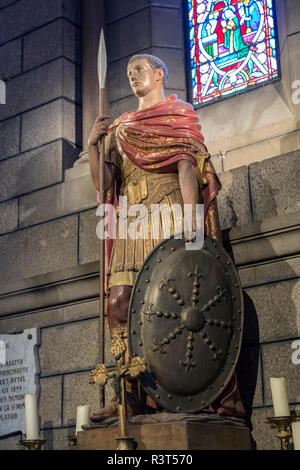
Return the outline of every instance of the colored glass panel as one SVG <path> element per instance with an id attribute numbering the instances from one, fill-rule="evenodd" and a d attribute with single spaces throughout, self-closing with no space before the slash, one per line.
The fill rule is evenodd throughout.
<path id="1" fill-rule="evenodd" d="M 247 89 L 251 89 L 256 85 L 277 79 L 279 75 L 278 59 L 274 12 L 274 0 L 188 0 L 190 52 L 190 61 L 193 102 L 194 106 L 206 104 L 225 96 L 232 95 Z"/>

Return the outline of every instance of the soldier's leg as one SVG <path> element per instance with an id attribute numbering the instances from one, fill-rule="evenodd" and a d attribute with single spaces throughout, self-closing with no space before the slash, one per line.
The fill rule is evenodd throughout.
<path id="1" fill-rule="evenodd" d="M 128 310 L 132 287 L 123 285 L 124 286 L 115 286 L 110 288 L 110 293 L 108 301 L 109 321 L 109 325 L 111 336 L 114 336 L 116 329 L 122 327 L 127 333 L 127 324 Z M 154 411 L 151 407 L 153 402 L 150 400 L 149 406 L 146 404 L 147 398 L 144 392 L 141 388 L 138 379 L 126 380 L 126 399 L 131 414 L 141 414 Z M 118 412 L 118 404 L 116 398 L 115 398 L 103 408 L 91 414 L 91 420 L 97 422 L 112 416 L 117 416 Z M 126 338 L 125 342 L 126 346 L 125 363 L 129 360 L 128 342 Z"/>
<path id="2" fill-rule="evenodd" d="M 109 327 L 111 335 L 113 335 L 115 329 L 122 327 L 127 333 L 127 325 L 128 311 L 132 287 L 125 285 L 118 286 L 114 286 L 110 288 L 110 293 L 108 301 L 109 321 Z M 126 346 L 125 362 L 128 362 L 128 343 L 127 339 L 125 340 Z"/>
<path id="3" fill-rule="evenodd" d="M 118 328 L 124 328 L 127 332 L 127 322 L 128 310 L 130 298 L 132 287 L 128 286 L 112 286 L 110 290 L 108 301 L 109 321 L 109 326 L 111 337 L 114 335 L 114 331 Z M 108 403 L 105 407 L 99 410 L 92 413 L 90 417 L 92 421 L 97 422 L 109 417 L 118 415 L 118 403 L 115 397 L 113 400 Z M 126 362 L 128 359 L 128 352 L 125 357 Z M 128 345 L 126 339 L 126 347 Z"/>
<path id="4" fill-rule="evenodd" d="M 114 286 L 110 288 L 110 293 L 108 301 L 109 319 L 109 326 L 111 331 L 119 326 L 126 327 L 127 325 L 128 310 L 132 287 L 125 285 L 119 286 Z"/>
<path id="5" fill-rule="evenodd" d="M 127 322 L 129 305 L 132 287 L 123 285 L 124 286 L 115 286 L 110 289 L 110 294 L 108 307 L 109 313 L 109 324 L 111 335 L 113 335 L 116 328 L 123 328 L 127 331 Z M 126 395 L 127 403 L 130 405 L 132 414 L 141 414 L 154 411 L 155 405 L 153 401 L 148 397 L 146 395 L 137 379 L 126 379 Z M 129 360 L 128 339 L 125 340 L 126 347 L 125 362 L 127 363 Z"/>

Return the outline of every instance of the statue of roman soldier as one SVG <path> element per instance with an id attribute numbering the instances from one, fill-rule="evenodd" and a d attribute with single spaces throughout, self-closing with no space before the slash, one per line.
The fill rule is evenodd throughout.
<path id="1" fill-rule="evenodd" d="M 108 297 L 108 321 L 112 339 L 117 328 L 123 328 L 125 338 L 127 333 L 128 308 L 132 290 L 139 271 L 146 257 L 164 238 L 164 221 L 162 215 L 156 228 L 152 226 L 148 218 L 148 237 L 119 237 L 120 219 L 118 211 L 120 196 L 127 197 L 128 215 L 133 204 L 142 204 L 151 212 L 151 205 L 156 204 L 169 206 L 190 204 L 192 208 L 193 231 L 196 229 L 196 204 L 204 204 L 204 221 L 205 233 L 222 244 L 216 197 L 222 186 L 211 162 L 209 154 L 205 145 L 198 117 L 191 105 L 179 99 L 175 95 L 165 98 L 164 87 L 168 79 L 168 71 L 166 66 L 159 58 L 149 55 L 135 55 L 129 61 L 127 71 L 129 82 L 134 94 L 138 99 L 138 110 L 124 114 L 114 121 L 110 127 L 107 123 L 108 116 L 98 116 L 89 135 L 88 150 L 91 175 L 95 188 L 99 191 L 99 141 L 105 137 L 105 179 L 106 201 L 116 208 L 117 220 L 116 239 L 106 241 L 106 290 Z M 238 393 L 236 377 L 234 373 L 232 378 L 220 397 L 209 405 L 208 411 L 231 416 L 243 416 L 244 410 Z M 126 398 L 129 414 L 153 413 L 158 412 L 159 408 L 150 397 L 145 395 L 137 380 L 128 381 L 126 387 Z M 92 414 L 91 419 L 96 422 L 118 414 L 117 400 L 113 399 L 106 407 Z M 172 214 L 170 232 L 174 235 L 175 221 Z M 128 216 L 128 224 L 134 219 L 134 215 Z M 156 237 L 151 236 L 155 228 Z M 185 241 L 193 241 L 187 237 Z"/>

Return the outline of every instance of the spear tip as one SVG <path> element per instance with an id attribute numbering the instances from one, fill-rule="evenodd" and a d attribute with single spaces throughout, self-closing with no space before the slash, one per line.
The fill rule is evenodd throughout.
<path id="1" fill-rule="evenodd" d="M 105 84 L 107 69 L 107 58 L 105 41 L 103 29 L 101 29 L 101 30 L 98 53 L 98 73 L 100 90 L 105 88 Z"/>

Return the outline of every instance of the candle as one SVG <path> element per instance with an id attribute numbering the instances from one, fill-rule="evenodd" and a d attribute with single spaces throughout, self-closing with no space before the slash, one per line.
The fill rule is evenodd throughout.
<path id="1" fill-rule="evenodd" d="M 82 431 L 82 426 L 87 424 L 89 423 L 90 407 L 89 405 L 83 405 L 77 407 L 77 411 L 76 428 L 76 436 L 79 431 Z"/>
<path id="2" fill-rule="evenodd" d="M 290 414 L 289 406 L 285 382 L 285 378 L 281 377 L 282 378 L 270 378 L 271 390 L 274 409 L 274 413 L 275 417 L 289 416 Z"/>
<path id="3" fill-rule="evenodd" d="M 26 439 L 30 440 L 34 440 L 39 439 L 39 421 L 37 401 L 37 395 L 31 394 L 25 394 L 25 409 L 26 431 Z"/>
<path id="4" fill-rule="evenodd" d="M 300 422 L 293 422 L 292 425 L 292 431 L 294 446 L 294 450 L 300 450 Z"/>

